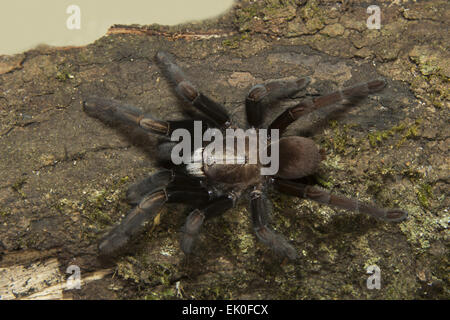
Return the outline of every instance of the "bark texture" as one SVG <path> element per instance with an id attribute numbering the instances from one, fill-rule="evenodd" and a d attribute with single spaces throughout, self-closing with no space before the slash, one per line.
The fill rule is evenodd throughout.
<path id="1" fill-rule="evenodd" d="M 348 1 L 268 1 L 240 1 L 229 13 L 215 20 L 173 27 L 155 26 L 114 26 L 108 34 L 91 45 L 77 48 L 38 48 L 16 56 L 0 56 L 0 299 L 28 298 L 123 299 L 421 299 L 449 299 L 448 225 L 449 221 L 449 80 L 450 74 L 448 42 L 450 4 L 446 1 L 408 2 L 379 1 L 382 15 L 381 30 L 369 30 L 366 25 L 368 3 Z M 204 93 L 224 104 L 236 120 L 243 122 L 245 95 L 254 84 L 282 77 L 311 76 L 312 82 L 298 96 L 315 96 L 358 82 L 383 77 L 389 82 L 387 88 L 339 116 L 326 110 L 312 114 L 289 128 L 288 134 L 310 135 L 328 155 L 316 178 L 325 189 L 389 207 L 401 207 L 410 212 L 410 219 L 399 224 L 387 224 L 368 217 L 273 193 L 273 224 L 277 231 L 287 236 L 299 251 L 301 258 L 294 263 L 282 263 L 254 237 L 246 200 L 225 215 L 205 224 L 195 255 L 186 261 L 179 248 L 180 229 L 189 210 L 184 206 L 168 206 L 128 254 L 107 262 L 99 260 L 96 247 L 99 238 L 130 209 L 124 200 L 127 185 L 155 171 L 154 152 L 155 139 L 142 137 L 134 144 L 127 136 L 87 116 L 82 110 L 81 102 L 84 94 L 114 98 L 134 105 L 159 118 L 181 119 L 186 108 L 176 97 L 152 59 L 160 48 L 171 52 L 190 77 Z M 381 290 L 367 290 L 367 266 L 376 265 L 381 269 Z M 80 266 L 81 289 L 67 290 L 67 268 L 72 265 Z M 295 100 L 269 109 L 267 117 L 272 119 Z"/>

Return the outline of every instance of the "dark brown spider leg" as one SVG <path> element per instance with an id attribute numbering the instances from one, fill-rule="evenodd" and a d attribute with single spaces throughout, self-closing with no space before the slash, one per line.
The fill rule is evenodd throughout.
<path id="1" fill-rule="evenodd" d="M 202 187 L 200 180 L 193 178 L 174 170 L 169 170 L 165 169 L 159 171 L 140 181 L 131 185 L 127 191 L 127 199 L 128 203 L 135 205 L 139 203 L 144 196 L 150 192 L 165 187 L 169 185 L 174 185 L 178 187 L 185 187 L 186 189 L 193 188 L 197 189 Z"/>
<path id="2" fill-rule="evenodd" d="M 250 89 L 245 101 L 247 120 L 251 127 L 259 128 L 262 124 L 266 107 L 279 100 L 293 96 L 306 86 L 310 81 L 310 77 L 306 77 L 293 80 L 286 80 L 280 79 L 269 82 L 265 84 L 257 84 Z"/>
<path id="3" fill-rule="evenodd" d="M 161 188 L 169 184 L 173 177 L 173 173 L 172 170 L 161 170 L 144 179 L 137 182 L 133 184 L 128 188 L 126 196 L 128 203 L 136 205 L 141 201 L 144 196 L 153 190 Z"/>
<path id="4" fill-rule="evenodd" d="M 101 240 L 98 247 L 100 254 L 104 256 L 109 256 L 124 248 L 130 241 L 133 235 L 137 234 L 143 231 L 145 223 L 152 220 L 157 214 L 161 208 L 167 201 L 167 196 L 163 189 L 146 195 L 137 206 L 129 212 L 125 218 L 104 237 Z"/>
<path id="5" fill-rule="evenodd" d="M 153 191 L 144 196 L 137 206 L 133 208 L 121 222 L 115 227 L 101 240 L 98 248 L 101 255 L 105 256 L 109 256 L 122 250 L 130 241 L 133 237 L 139 234 L 145 229 L 145 225 L 156 217 L 162 207 L 166 203 L 188 203 L 194 205 L 201 205 L 208 202 L 210 198 L 208 191 L 201 188 L 187 189 L 182 187 L 172 186 Z"/>
<path id="6" fill-rule="evenodd" d="M 277 189 L 282 192 L 299 197 L 313 200 L 325 204 L 361 213 L 365 213 L 378 219 L 391 222 L 397 222 L 405 220 L 409 214 L 405 211 L 400 209 L 389 209 L 379 208 L 373 205 L 364 203 L 357 200 L 338 195 L 332 194 L 324 190 L 311 186 L 287 180 L 275 179 L 274 184 Z"/>
<path id="7" fill-rule="evenodd" d="M 209 204 L 202 209 L 196 209 L 191 212 L 188 216 L 184 225 L 182 228 L 182 236 L 180 244 L 182 251 L 186 254 L 190 254 L 194 246 L 195 241 L 200 233 L 200 230 L 205 220 L 215 217 L 224 213 L 233 207 L 235 202 L 234 197 L 230 196 L 222 196 L 215 199 L 211 200 Z"/>
<path id="8" fill-rule="evenodd" d="M 251 209 L 253 225 L 256 234 L 259 240 L 270 248 L 278 255 L 284 258 L 286 257 L 292 260 L 299 258 L 295 248 L 290 244 L 286 238 L 272 230 L 269 226 L 270 206 L 268 200 L 262 192 L 258 191 L 254 191 L 251 195 Z"/>
<path id="9" fill-rule="evenodd" d="M 171 163 L 173 164 L 172 159 L 172 150 L 178 143 L 179 142 L 169 141 L 162 141 L 162 142 L 158 144 L 157 157 L 158 160 L 161 161 Z M 194 143 L 191 144 L 194 145 Z"/>
<path id="10" fill-rule="evenodd" d="M 353 103 L 365 97 L 369 94 L 382 90 L 386 84 L 385 80 L 379 79 L 359 84 L 352 87 L 342 89 L 314 99 L 305 99 L 295 106 L 287 109 L 282 113 L 269 125 L 269 129 L 279 129 L 281 134 L 288 126 L 299 118 L 322 107 L 328 106 L 338 102 L 347 104 L 348 103 Z"/>
<path id="11" fill-rule="evenodd" d="M 163 121 L 155 119 L 150 116 L 145 114 L 140 110 L 132 106 L 124 104 L 115 100 L 96 97 L 89 97 L 85 99 L 83 104 L 84 110 L 87 114 L 100 120 L 105 123 L 112 125 L 122 124 L 141 128 L 152 133 L 165 136 L 170 136 L 174 130 L 181 128 L 186 129 L 190 132 L 194 133 L 194 120 Z M 203 127 L 202 129 L 206 131 L 205 124 L 202 123 Z"/>
<path id="12" fill-rule="evenodd" d="M 230 126 L 230 116 L 226 109 L 220 104 L 214 101 L 203 94 L 189 81 L 179 66 L 178 66 L 173 62 L 173 58 L 167 53 L 162 51 L 156 53 L 156 60 L 161 67 L 162 70 L 166 76 L 173 84 L 177 93 L 200 111 L 213 120 L 219 127 L 224 128 Z"/>

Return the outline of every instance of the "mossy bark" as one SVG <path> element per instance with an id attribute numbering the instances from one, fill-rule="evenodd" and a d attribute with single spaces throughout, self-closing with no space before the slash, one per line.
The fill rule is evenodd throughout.
<path id="1" fill-rule="evenodd" d="M 79 290 L 69 290 L 63 285 L 57 287 L 61 294 L 46 296 L 71 298 L 226 299 L 449 299 L 448 199 L 449 187 L 449 85 L 448 26 L 450 7 L 447 1 L 411 2 L 379 1 L 382 15 L 381 30 L 369 30 L 366 25 L 368 3 L 311 1 L 242 1 L 223 17 L 202 23 L 173 27 L 153 26 L 116 26 L 104 37 L 92 44 L 82 48 L 39 48 L 11 57 L 0 57 L 0 263 L 0 276 L 12 279 L 0 286 L 0 295 L 6 298 L 23 298 L 65 282 L 67 266 L 79 265 L 82 277 L 89 278 Z M 160 118 L 182 119 L 185 106 L 176 98 L 152 58 L 160 48 L 172 52 L 186 72 L 206 94 L 225 104 L 239 123 L 244 121 L 243 99 L 251 86 L 262 81 L 283 77 L 310 76 L 314 81 L 298 96 L 322 94 L 343 86 L 380 77 L 387 79 L 388 88 L 336 118 L 330 108 L 299 121 L 289 129 L 289 134 L 310 135 L 328 154 L 315 180 L 327 189 L 389 207 L 401 207 L 409 211 L 410 219 L 400 224 L 386 224 L 367 217 L 272 193 L 274 227 L 292 240 L 302 258 L 293 263 L 281 263 L 253 235 L 245 200 L 225 215 L 205 225 L 196 253 L 187 261 L 178 248 L 179 231 L 188 210 L 185 206 L 168 206 L 159 217 L 159 222 L 137 241 L 128 254 L 106 263 L 98 259 L 96 246 L 100 236 L 129 211 L 123 194 L 130 183 L 156 170 L 153 154 L 155 139 L 142 136 L 136 145 L 125 135 L 89 117 L 82 111 L 81 102 L 84 95 L 110 97 L 130 103 Z M 381 270 L 381 290 L 368 290 L 366 268 L 376 264 Z M 18 287 L 25 273 L 33 278 L 42 267 L 50 277 Z M 267 114 L 271 118 L 280 112 L 281 107 L 273 107 Z"/>

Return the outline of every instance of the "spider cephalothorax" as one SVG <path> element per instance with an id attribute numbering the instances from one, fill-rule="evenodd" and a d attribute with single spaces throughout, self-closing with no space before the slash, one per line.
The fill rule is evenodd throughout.
<path id="1" fill-rule="evenodd" d="M 298 182 L 299 178 L 312 175 L 317 169 L 324 155 L 310 138 L 295 136 L 280 137 L 286 128 L 299 118 L 319 108 L 337 103 L 354 103 L 370 94 L 382 90 L 385 85 L 385 80 L 374 80 L 347 88 L 313 99 L 306 99 L 282 112 L 267 128 L 262 128 L 265 108 L 276 102 L 295 95 L 309 83 L 308 77 L 291 80 L 276 80 L 256 85 L 250 89 L 245 101 L 246 113 L 250 131 L 256 134 L 267 129 L 269 133 L 275 132 L 256 144 L 246 135 L 244 148 L 238 148 L 234 142 L 226 146 L 225 139 L 227 129 L 237 129 L 226 108 L 199 92 L 166 52 L 157 52 L 155 59 L 179 95 L 208 118 L 200 126 L 200 134 L 216 130 L 214 142 L 223 145 L 222 153 L 210 147 L 213 142 L 206 142 L 189 149 L 189 161 L 175 165 L 173 160 L 175 144 L 170 138 L 177 129 L 182 129 L 193 135 L 199 134 L 196 119 L 169 121 L 157 120 L 133 107 L 124 105 L 116 101 L 93 97 L 87 98 L 84 102 L 85 112 L 106 122 L 119 122 L 139 128 L 162 137 L 158 151 L 161 159 L 172 161 L 172 166 L 168 169 L 161 170 L 129 188 L 127 195 L 129 202 L 135 206 L 124 219 L 101 240 L 99 248 L 101 254 L 110 255 L 126 246 L 130 239 L 141 232 L 148 221 L 152 221 L 165 203 L 181 202 L 196 207 L 188 216 L 182 230 L 181 248 L 186 254 L 191 253 L 196 239 L 205 220 L 221 214 L 233 207 L 241 196 L 246 195 L 250 202 L 253 225 L 257 237 L 278 255 L 292 259 L 298 257 L 295 248 L 282 236 L 269 227 L 270 205 L 266 192 L 269 187 L 288 194 L 317 201 L 326 204 L 371 215 L 376 218 L 388 221 L 402 221 L 408 214 L 400 209 L 383 209 L 348 198 L 332 194 L 310 185 Z M 269 174 L 261 174 L 269 165 L 260 158 L 261 151 L 265 151 L 278 161 L 277 170 Z M 256 161 L 252 157 L 251 151 L 257 153 Z M 221 161 L 227 158 L 236 162 Z"/>

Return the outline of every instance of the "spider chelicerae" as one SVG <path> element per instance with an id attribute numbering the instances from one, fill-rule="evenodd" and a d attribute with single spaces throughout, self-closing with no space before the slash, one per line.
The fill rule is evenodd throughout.
<path id="1" fill-rule="evenodd" d="M 286 109 L 264 129 L 263 124 L 267 107 L 296 94 L 310 82 L 308 77 L 291 80 L 280 79 L 253 86 L 246 96 L 245 104 L 248 127 L 257 132 L 263 129 L 278 133 L 277 138 L 267 134 L 265 144 L 238 149 L 234 143 L 232 148 L 225 148 L 226 157 L 245 160 L 234 163 L 224 163 L 216 160 L 224 155 L 216 155 L 207 152 L 210 142 L 203 142 L 200 147 L 191 149 L 191 162 L 175 165 L 159 171 L 130 187 L 127 192 L 127 199 L 134 207 L 99 243 L 99 254 L 109 256 L 121 251 L 133 238 L 144 230 L 146 224 L 154 219 L 165 203 L 186 203 L 196 208 L 187 217 L 182 229 L 181 248 L 186 255 L 192 252 L 202 226 L 206 220 L 222 214 L 233 207 L 240 197 L 246 196 L 250 203 L 252 223 L 257 238 L 274 251 L 277 255 L 293 260 L 298 257 L 297 251 L 286 238 L 274 231 L 269 225 L 271 204 L 265 193 L 271 188 L 287 194 L 348 210 L 364 213 L 381 220 L 393 222 L 402 221 L 408 216 L 402 209 L 385 209 L 331 193 L 299 180 L 315 173 L 324 155 L 311 139 L 298 136 L 282 136 L 287 127 L 299 118 L 320 108 L 334 104 L 355 103 L 372 93 L 382 90 L 386 84 L 382 79 L 373 80 L 327 94 L 320 97 L 303 99 L 300 103 Z M 195 119 L 179 120 L 158 120 L 134 107 L 126 105 L 114 100 L 88 96 L 84 101 L 84 110 L 90 115 L 108 123 L 122 123 L 159 136 L 158 153 L 160 158 L 170 161 L 175 143 L 170 138 L 175 130 L 184 129 L 195 135 Z M 221 132 L 237 127 L 225 107 L 202 94 L 188 79 L 169 53 L 158 51 L 155 60 L 180 97 L 204 115 L 201 130 L 202 134 L 212 128 Z M 261 170 L 268 165 L 259 161 L 249 162 L 250 148 L 264 148 L 270 153 L 277 149 L 279 165 L 277 173 L 262 176 Z"/>

